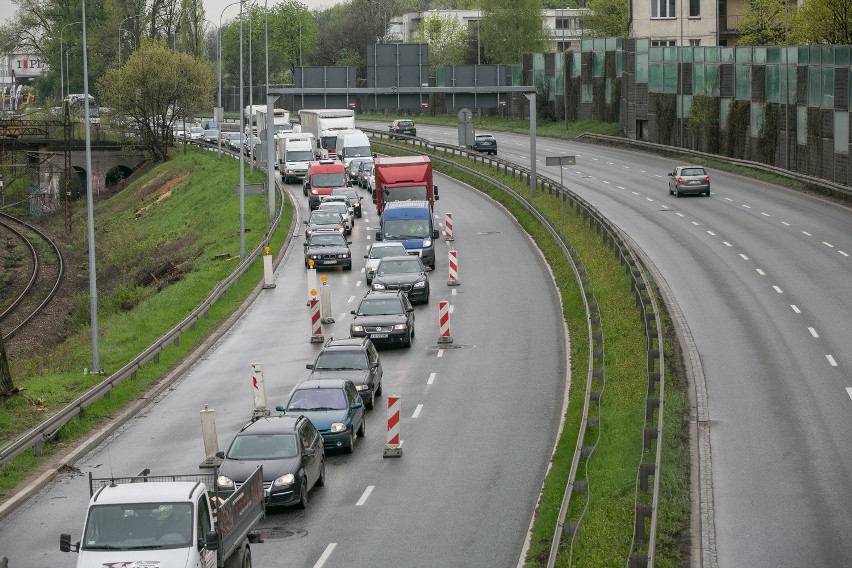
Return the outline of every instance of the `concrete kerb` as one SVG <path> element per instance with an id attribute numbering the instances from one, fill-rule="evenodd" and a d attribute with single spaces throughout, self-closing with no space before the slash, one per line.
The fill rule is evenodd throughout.
<path id="1" fill-rule="evenodd" d="M 62 469 L 71 467 L 82 457 L 94 449 L 115 431 L 135 416 L 162 392 L 169 387 L 203 356 L 205 352 L 227 333 L 236 321 L 240 319 L 262 291 L 264 283 L 262 277 L 246 301 L 204 341 L 163 378 L 155 383 L 132 404 L 112 419 L 108 419 L 106 424 L 82 442 L 71 448 L 56 461 L 39 469 L 34 480 L 18 491 L 0 505 L 0 518 L 4 518 L 58 476 Z M 276 269 L 290 252 L 293 242 L 292 233 L 301 215 L 297 204 L 289 191 L 285 191 L 293 207 L 294 212 L 284 245 L 275 258 L 274 264 Z"/>

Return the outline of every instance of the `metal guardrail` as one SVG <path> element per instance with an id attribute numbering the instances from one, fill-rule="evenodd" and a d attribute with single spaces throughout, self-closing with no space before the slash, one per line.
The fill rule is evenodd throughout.
<path id="1" fill-rule="evenodd" d="M 587 138 L 593 140 L 599 140 L 611 143 L 634 146 L 640 148 L 673 153 L 685 154 L 714 160 L 727 162 L 738 165 L 777 174 L 788 178 L 841 193 L 847 196 L 852 196 L 852 187 L 821 178 L 810 176 L 776 166 L 699 151 L 615 136 L 591 133 L 583 133 L 576 137 L 580 139 Z"/>
<path id="2" fill-rule="evenodd" d="M 593 226 L 617 256 L 630 277 L 637 305 L 640 309 L 646 338 L 648 387 L 646 398 L 646 424 L 643 430 L 643 456 L 650 448 L 652 439 L 657 441 L 653 464 L 640 463 L 637 478 L 633 537 L 628 565 L 632 568 L 654 565 L 659 498 L 659 472 L 661 467 L 664 408 L 664 365 L 662 349 L 662 328 L 657 304 L 645 270 L 632 249 L 631 241 L 613 224 L 591 204 L 569 189 L 542 175 L 537 175 L 536 185 L 565 200 Z M 591 401 L 599 407 L 604 385 L 604 347 L 597 304 L 587 302 L 594 295 L 584 289 L 589 283 L 578 257 L 568 242 L 528 200 L 510 188 L 475 171 L 450 161 L 453 166 L 494 184 L 510 194 L 538 219 L 557 240 L 570 259 L 583 294 L 590 334 L 590 362 L 581 427 L 548 559 L 548 567 L 554 566 L 560 547 L 562 534 L 570 534 L 572 541 L 570 554 L 573 550 L 577 528 L 588 507 L 588 500 L 577 521 L 566 524 L 565 520 L 573 493 L 588 492 L 588 475 L 585 483 L 575 480 L 581 457 L 590 458 L 597 444 L 584 446 L 586 428 L 591 425 L 599 425 L 599 416 L 590 416 Z M 458 146 L 429 142 L 423 138 L 404 138 L 407 145 L 469 158 L 494 167 L 521 180 L 529 181 L 531 174 L 529 169 L 498 158 L 479 154 Z M 640 500 L 640 493 L 647 494 L 647 479 L 649 475 L 655 476 L 650 506 Z M 647 543 L 647 554 L 643 553 L 645 538 L 645 521 L 650 516 L 650 522 Z M 386 131 L 361 128 L 380 138 L 389 137 Z M 653 424 L 655 408 L 657 412 L 656 428 L 649 428 L 647 424 Z"/>
<path id="3" fill-rule="evenodd" d="M 0 466 L 4 465 L 31 447 L 40 455 L 43 443 L 53 438 L 64 425 L 83 413 L 85 409 L 101 398 L 109 394 L 112 388 L 129 378 L 135 378 L 140 367 L 151 361 L 159 362 L 159 353 L 171 345 L 177 346 L 183 333 L 194 328 L 199 319 L 208 317 L 210 308 L 238 279 L 247 270 L 269 242 L 270 237 L 280 222 L 283 211 L 283 193 L 276 183 L 278 209 L 266 235 L 260 243 L 238 266 L 234 272 L 217 285 L 206 299 L 174 327 L 159 338 L 140 354 L 135 357 L 118 371 L 90 389 L 45 421 L 18 439 L 0 449 Z"/>

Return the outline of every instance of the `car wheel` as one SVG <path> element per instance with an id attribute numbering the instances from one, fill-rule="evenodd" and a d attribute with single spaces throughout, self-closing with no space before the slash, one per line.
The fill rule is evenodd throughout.
<path id="1" fill-rule="evenodd" d="M 346 266 L 343 267 L 344 271 L 351 271 L 352 267 L 351 263 L 350 265 Z"/>
<path id="2" fill-rule="evenodd" d="M 670 185 L 669 184 L 668 191 L 669 195 L 673 195 L 674 192 L 673 191 Z"/>
<path id="3" fill-rule="evenodd" d="M 709 197 L 710 195 L 710 191 L 709 189 L 705 192 L 705 196 Z"/>
<path id="4" fill-rule="evenodd" d="M 349 436 L 348 444 L 344 449 L 345 453 L 352 454 L 354 450 L 355 438 L 354 434 L 354 430 L 351 430 Z"/>
<path id="5" fill-rule="evenodd" d="M 380 396 L 382 393 L 382 384 L 383 383 L 379 382 L 378 386 L 375 391 L 376 396 Z"/>
<path id="6" fill-rule="evenodd" d="M 374 408 L 375 402 L 375 391 L 374 389 L 371 393 L 370 398 L 365 404 L 365 406 L 368 410 L 372 410 Z"/>
<path id="7" fill-rule="evenodd" d="M 681 196 L 681 192 L 679 188 L 677 187 L 676 186 L 675 192 L 675 196 L 678 198 L 682 197 Z"/>
<path id="8" fill-rule="evenodd" d="M 366 434 L 366 416 L 363 417 L 360 427 L 357 432 L 358 437 L 360 438 L 364 438 Z"/>
<path id="9" fill-rule="evenodd" d="M 406 338 L 403 342 L 403 346 L 408 347 L 410 347 L 412 343 L 412 338 L 413 336 L 411 331 L 409 330 L 408 334 Z"/>
<path id="10" fill-rule="evenodd" d="M 325 484 L 325 467 L 324 460 L 322 460 L 321 463 L 319 476 L 315 484 L 315 485 L 319 487 L 323 487 Z"/>
<path id="11" fill-rule="evenodd" d="M 250 548 L 246 547 L 243 558 L 243 563 L 242 568 L 252 568 L 252 565 L 251 552 Z"/>
<path id="12" fill-rule="evenodd" d="M 298 505 L 297 503 L 299 509 L 306 509 L 308 504 L 308 492 L 307 481 L 306 477 L 303 477 L 300 487 L 300 495 Z"/>

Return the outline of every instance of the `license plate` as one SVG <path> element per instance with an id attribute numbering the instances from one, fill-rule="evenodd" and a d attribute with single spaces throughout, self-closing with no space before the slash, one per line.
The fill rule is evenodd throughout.
<path id="1" fill-rule="evenodd" d="M 324 259 L 323 264 L 327 265 L 336 264 L 337 261 L 333 260 L 325 260 Z"/>
<path id="2" fill-rule="evenodd" d="M 689 183 L 692 184 L 699 184 L 702 182 L 699 180 L 690 180 Z"/>
<path id="3" fill-rule="evenodd" d="M 387 338 L 389 334 L 385 333 L 372 333 L 374 334 L 370 334 L 370 338 Z"/>

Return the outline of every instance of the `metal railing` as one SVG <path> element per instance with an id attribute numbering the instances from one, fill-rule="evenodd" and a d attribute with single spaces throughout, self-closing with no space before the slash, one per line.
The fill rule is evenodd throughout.
<path id="1" fill-rule="evenodd" d="M 648 386 L 645 403 L 646 409 L 642 455 L 650 450 L 653 440 L 657 441 L 653 463 L 640 463 L 637 475 L 637 489 L 634 501 L 634 528 L 628 565 L 632 568 L 653 567 L 659 502 L 659 472 L 661 467 L 664 408 L 664 367 L 662 347 L 662 329 L 658 308 L 649 277 L 634 251 L 632 242 L 596 208 L 570 189 L 542 175 L 537 175 L 537 186 L 564 199 L 594 228 L 616 255 L 630 277 L 636 303 L 640 311 L 646 338 Z M 600 437 L 599 415 L 590 415 L 593 404 L 599 409 L 605 383 L 604 362 L 604 345 L 599 314 L 592 290 L 586 290 L 590 283 L 577 254 L 571 246 L 568 238 L 557 231 L 545 216 L 538 212 L 530 201 L 507 186 L 457 162 L 434 156 L 434 152 L 466 157 L 491 166 L 522 181 L 529 181 L 531 174 L 529 169 L 502 159 L 477 153 L 462 147 L 412 137 L 403 139 L 405 145 L 432 151 L 433 158 L 447 163 L 496 186 L 511 195 L 539 220 L 557 241 L 570 261 L 582 293 L 588 322 L 590 351 L 589 367 L 581 426 L 548 558 L 548 567 L 554 567 L 564 533 L 571 536 L 570 554 L 572 554 L 578 526 L 588 509 L 589 499 L 576 521 L 565 523 L 572 495 L 589 492 L 587 468 L 585 481 L 577 481 L 576 477 L 581 458 L 586 457 L 586 468 Z M 598 426 L 598 437 L 592 445 L 585 445 L 585 434 L 589 426 Z M 649 505 L 639 498 L 647 495 L 647 479 L 651 474 L 655 477 Z M 386 131 L 362 128 L 376 138 L 389 137 Z M 645 553 L 645 523 L 649 517 L 650 521 Z M 648 428 L 654 421 L 654 410 L 657 410 L 656 428 Z"/>

